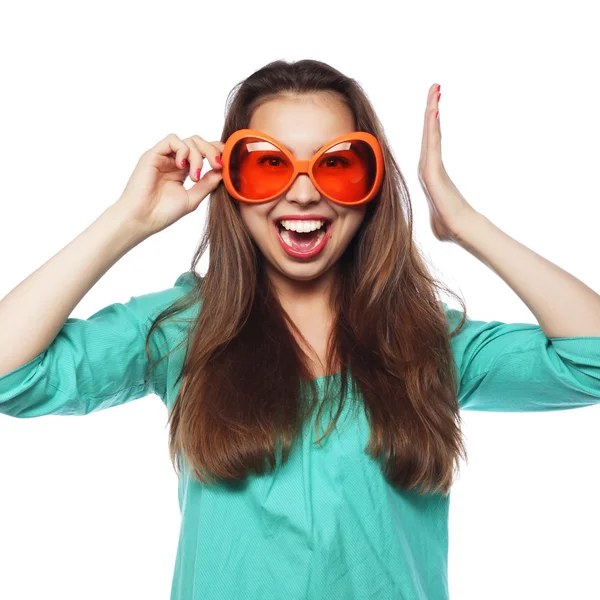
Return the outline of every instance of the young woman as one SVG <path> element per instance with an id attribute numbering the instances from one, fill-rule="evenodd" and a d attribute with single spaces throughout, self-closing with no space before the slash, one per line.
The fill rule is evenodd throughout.
<path id="1" fill-rule="evenodd" d="M 500 275 L 533 312 L 541 325 L 475 321 L 440 301 L 439 289 L 458 296 L 433 279 L 412 239 L 411 199 L 377 116 L 359 83 L 320 61 L 272 62 L 241 82 L 228 108 L 221 141 L 209 142 L 197 135 L 182 140 L 172 133 L 142 155 L 120 199 L 74 241 L 15 288 L 0 302 L 0 412 L 15 417 L 85 414 L 156 393 L 168 408 L 171 458 L 178 473 L 182 521 L 171 600 L 393 598 L 439 600 L 448 598 L 447 574 L 449 493 L 459 457 L 465 458 L 459 410 L 526 411 L 566 409 L 600 403 L 600 297 L 583 283 L 503 233 L 466 202 L 449 178 L 442 164 L 438 84 L 427 95 L 419 173 L 437 240 L 458 243 Z M 172 288 L 110 304 L 86 320 L 67 317 L 83 296 L 116 261 L 137 244 L 195 210 L 209 193 L 208 224 L 189 271 L 180 275 Z M 210 243 L 210 263 L 205 277 L 199 277 L 194 269 Z M 213 169 L 198 178 L 205 158 Z M 182 186 L 188 175 L 196 183 L 188 191 Z"/>

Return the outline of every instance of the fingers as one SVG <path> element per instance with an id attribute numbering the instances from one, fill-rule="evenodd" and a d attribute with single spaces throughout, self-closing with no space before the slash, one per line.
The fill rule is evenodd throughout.
<path id="1" fill-rule="evenodd" d="M 441 132 L 439 122 L 439 114 L 436 119 L 436 114 L 439 110 L 439 98 L 441 94 L 438 90 L 438 84 L 433 84 L 428 91 L 424 120 L 422 141 L 421 148 L 421 164 L 426 164 L 428 158 L 435 160 L 441 160 L 441 149 L 440 145 L 441 139 Z"/>
<path id="2" fill-rule="evenodd" d="M 224 152 L 225 145 L 226 144 L 220 141 L 212 141 L 214 142 L 210 142 L 217 147 L 220 153 Z"/>
<path id="3" fill-rule="evenodd" d="M 220 171 L 212 170 L 206 172 L 199 181 L 188 190 L 187 191 L 190 201 L 192 210 L 195 210 L 203 199 L 218 186 L 222 179 L 222 175 Z"/>
<path id="4" fill-rule="evenodd" d="M 188 190 L 188 195 L 190 199 L 193 209 L 197 208 L 201 201 L 212 191 L 216 188 L 222 179 L 221 164 L 216 160 L 220 155 L 225 145 L 220 142 L 208 142 L 196 134 L 184 140 L 190 147 L 189 161 L 190 165 L 190 178 L 198 182 Z M 207 171 L 201 178 L 199 177 L 205 157 L 214 170 Z"/>
<path id="5" fill-rule="evenodd" d="M 221 141 L 209 142 L 197 135 L 192 136 L 183 140 L 173 133 L 170 133 L 153 148 L 151 150 L 156 153 L 174 161 L 174 168 L 181 169 L 186 169 L 189 165 L 190 178 L 195 181 L 199 181 L 204 159 L 205 157 L 213 169 L 221 169 L 221 165 L 216 159 L 222 152 L 225 146 Z"/>
<path id="6" fill-rule="evenodd" d="M 429 116 L 430 122 L 430 134 L 428 137 L 428 152 L 436 164 L 441 162 L 441 132 L 439 116 L 439 101 L 441 97 L 441 93 L 437 89 L 437 85 L 435 85 L 432 99 L 431 100 L 431 104 L 432 104 Z"/>
<path id="7" fill-rule="evenodd" d="M 178 168 L 182 168 L 182 161 L 187 158 L 189 152 L 189 148 L 175 133 L 170 133 L 146 153 L 151 154 L 155 153 L 166 158 L 171 158 L 171 155 L 175 154 L 175 162 Z"/>
<path id="8" fill-rule="evenodd" d="M 184 140 L 190 149 L 188 158 L 190 170 L 190 178 L 195 181 L 199 181 L 204 159 L 205 157 L 213 169 L 217 170 L 221 170 L 221 164 L 217 161 L 217 157 L 220 157 L 222 150 L 220 142 L 208 142 L 196 134 Z"/>
<path id="9" fill-rule="evenodd" d="M 428 146 L 429 131 L 431 127 L 430 120 L 430 114 L 433 108 L 437 110 L 438 84 L 433 84 L 430 88 L 428 92 L 426 106 L 425 110 L 423 130 L 421 150 L 421 155 L 423 158 Z"/>

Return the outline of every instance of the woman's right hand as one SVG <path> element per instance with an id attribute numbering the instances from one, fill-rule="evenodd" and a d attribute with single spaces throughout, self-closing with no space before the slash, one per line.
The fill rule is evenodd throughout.
<path id="1" fill-rule="evenodd" d="M 221 141 L 209 142 L 196 135 L 182 140 L 172 132 L 153 147 L 142 154 L 120 198 L 115 204 L 126 217 L 133 219 L 148 236 L 161 231 L 185 215 L 194 211 L 208 194 L 216 188 L 222 178 L 221 166 L 216 159 L 223 151 L 224 145 Z M 201 179 L 197 179 L 206 157 L 214 170 L 207 171 Z M 183 184 L 189 174 L 195 184 L 187 191 Z"/>

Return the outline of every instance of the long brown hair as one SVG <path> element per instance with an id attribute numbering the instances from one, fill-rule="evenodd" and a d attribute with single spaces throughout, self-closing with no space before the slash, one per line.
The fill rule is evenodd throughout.
<path id="1" fill-rule="evenodd" d="M 336 398 L 339 410 L 317 443 L 330 433 L 342 411 L 350 384 L 355 402 L 361 401 L 370 426 L 370 439 L 365 451 L 374 459 L 383 459 L 382 472 L 391 484 L 416 491 L 450 493 L 454 466 L 459 466 L 459 457 L 467 458 L 460 427 L 457 377 L 449 340 L 465 323 L 466 311 L 462 298 L 431 276 L 412 236 L 412 210 L 407 186 L 391 151 L 379 119 L 359 83 L 325 63 L 316 60 L 276 61 L 263 67 L 235 86 L 228 104 L 221 141 L 225 142 L 233 131 L 248 127 L 253 110 L 262 103 L 285 94 L 332 94 L 346 103 L 353 113 L 357 130 L 370 132 L 379 139 L 385 162 L 385 176 L 381 190 L 368 206 L 363 223 L 340 258 L 339 273 L 332 295 L 335 320 L 328 343 L 326 373 L 339 364 L 337 394 L 330 393 L 330 380 L 325 377 L 324 396 L 316 417 L 316 436 L 323 408 Z M 171 461 L 178 471 L 183 456 L 194 476 L 203 483 L 242 479 L 250 473 L 262 474 L 277 467 L 276 451 L 285 464 L 296 434 L 319 403 L 319 391 L 309 367 L 309 359 L 291 333 L 305 339 L 280 304 L 265 273 L 264 257 L 241 220 L 239 206 L 221 183 L 211 194 L 206 226 L 192 261 L 193 290 L 161 312 L 153 322 L 145 344 L 150 362 L 149 339 L 159 322 L 197 302 L 202 308 L 190 324 L 185 360 L 177 381 L 183 380 L 169 415 L 170 430 L 169 445 Z M 437 294 L 442 288 L 463 305 L 463 318 L 453 332 L 448 331 L 444 308 Z M 210 243 L 209 264 L 205 277 L 199 277 L 194 269 Z"/>

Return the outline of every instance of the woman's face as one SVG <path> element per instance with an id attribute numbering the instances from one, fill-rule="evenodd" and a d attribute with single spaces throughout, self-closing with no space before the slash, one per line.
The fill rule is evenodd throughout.
<path id="1" fill-rule="evenodd" d="M 239 203 L 241 216 L 250 234 L 266 259 L 268 273 L 282 288 L 298 286 L 302 282 L 315 284 L 335 264 L 357 231 L 365 215 L 366 205 L 347 207 L 338 204 L 321 195 L 307 174 L 300 174 L 284 194 L 275 200 L 258 204 Z M 294 98 L 279 98 L 268 101 L 255 109 L 248 126 L 272 136 L 289 149 L 297 159 L 310 159 L 319 148 L 338 136 L 355 131 L 355 123 L 351 112 L 340 100 L 323 95 L 312 94 Z M 319 253 L 310 257 L 291 256 L 283 247 L 278 235 L 278 222 L 283 215 L 290 216 L 318 215 L 330 220 L 327 243 Z M 288 235 L 295 236 L 293 231 L 283 236 L 289 240 Z"/>

